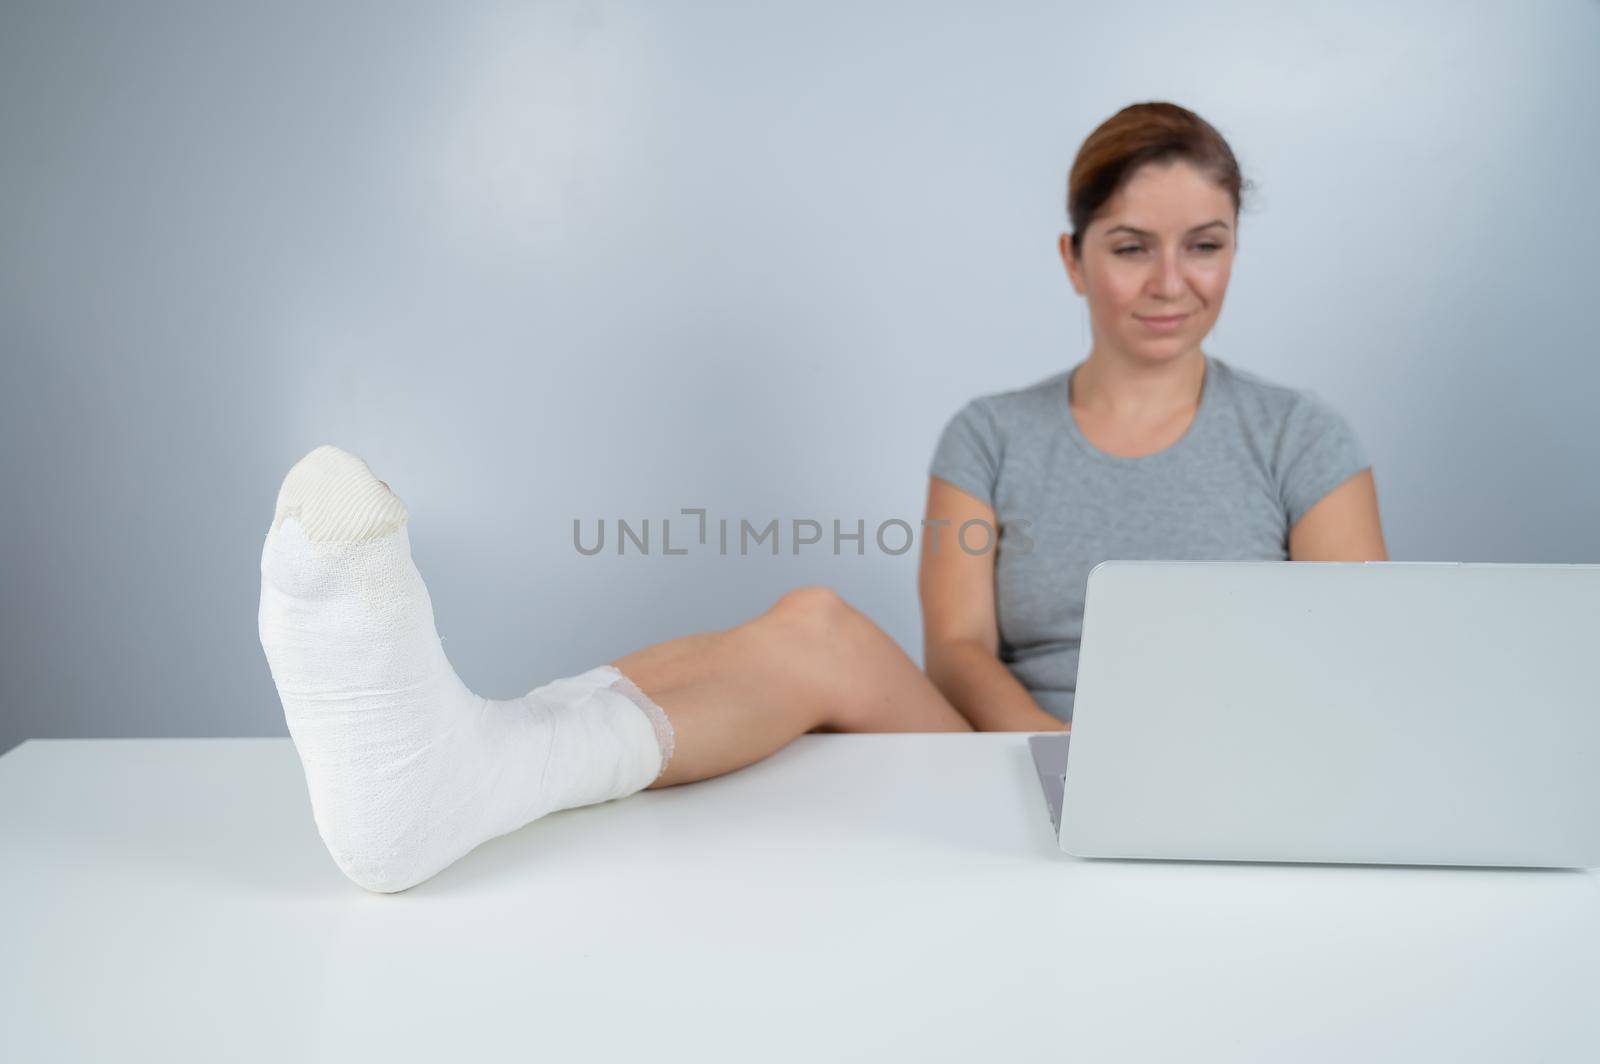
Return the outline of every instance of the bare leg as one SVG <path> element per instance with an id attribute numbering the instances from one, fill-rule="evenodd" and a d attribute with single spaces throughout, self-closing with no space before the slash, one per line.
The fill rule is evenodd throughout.
<path id="1" fill-rule="evenodd" d="M 765 613 L 731 629 L 679 637 L 628 655 L 611 663 L 665 710 L 674 728 L 676 749 L 664 775 L 650 786 L 663 787 L 714 777 L 760 760 L 808 731 L 971 731 L 971 727 L 896 643 L 874 623 L 828 588 L 807 586 L 785 594 Z"/>

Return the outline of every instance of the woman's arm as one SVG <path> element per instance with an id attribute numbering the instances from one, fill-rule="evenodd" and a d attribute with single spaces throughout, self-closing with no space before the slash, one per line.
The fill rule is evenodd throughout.
<path id="1" fill-rule="evenodd" d="M 998 633 L 994 602 L 994 550 L 972 556 L 958 547 L 957 531 L 966 520 L 983 519 L 999 535 L 995 512 L 985 503 L 937 477 L 931 477 L 919 575 L 919 591 L 923 615 L 925 670 L 930 680 L 962 715 L 980 731 L 1070 731 L 1070 726 L 1042 710 L 1029 693 L 998 658 Z"/>
<path id="2" fill-rule="evenodd" d="M 1290 561 L 1381 561 L 1388 560 L 1383 536 L 1373 475 L 1370 467 L 1352 476 L 1328 493 L 1301 516 L 1289 531 L 1288 543 Z"/>

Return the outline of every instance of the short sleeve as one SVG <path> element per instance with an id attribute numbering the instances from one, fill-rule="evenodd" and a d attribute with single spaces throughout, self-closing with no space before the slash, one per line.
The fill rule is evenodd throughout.
<path id="1" fill-rule="evenodd" d="M 1370 464 L 1363 447 L 1347 420 L 1330 405 L 1310 393 L 1301 392 L 1285 420 L 1279 451 L 1278 476 L 1280 495 L 1291 527 L 1325 495 Z"/>
<path id="2" fill-rule="evenodd" d="M 951 418 L 938 439 L 929 469 L 931 475 L 946 481 L 993 507 L 1001 452 L 997 429 L 991 414 L 978 398 L 970 401 Z"/>

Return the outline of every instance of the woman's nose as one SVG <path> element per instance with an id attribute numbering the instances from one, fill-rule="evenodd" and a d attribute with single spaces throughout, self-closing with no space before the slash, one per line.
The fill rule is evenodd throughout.
<path id="1" fill-rule="evenodd" d="M 1182 294 L 1184 285 L 1178 260 L 1175 254 L 1160 256 L 1157 262 L 1156 273 L 1152 281 L 1153 294 L 1165 297 L 1174 297 Z"/>

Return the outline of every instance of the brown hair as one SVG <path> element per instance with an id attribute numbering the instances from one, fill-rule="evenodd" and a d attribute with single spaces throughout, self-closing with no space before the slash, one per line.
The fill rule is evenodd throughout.
<path id="1" fill-rule="evenodd" d="M 1231 195 L 1237 220 L 1243 191 L 1254 187 L 1241 177 L 1239 166 L 1228 143 L 1215 128 L 1191 111 L 1169 102 L 1143 102 L 1123 108 L 1096 128 L 1082 144 L 1071 168 L 1068 183 L 1067 210 L 1072 227 L 1071 244 L 1075 256 L 1081 256 L 1081 236 L 1105 204 L 1121 190 L 1139 168 L 1147 164 L 1184 160 L 1211 177 Z"/>

